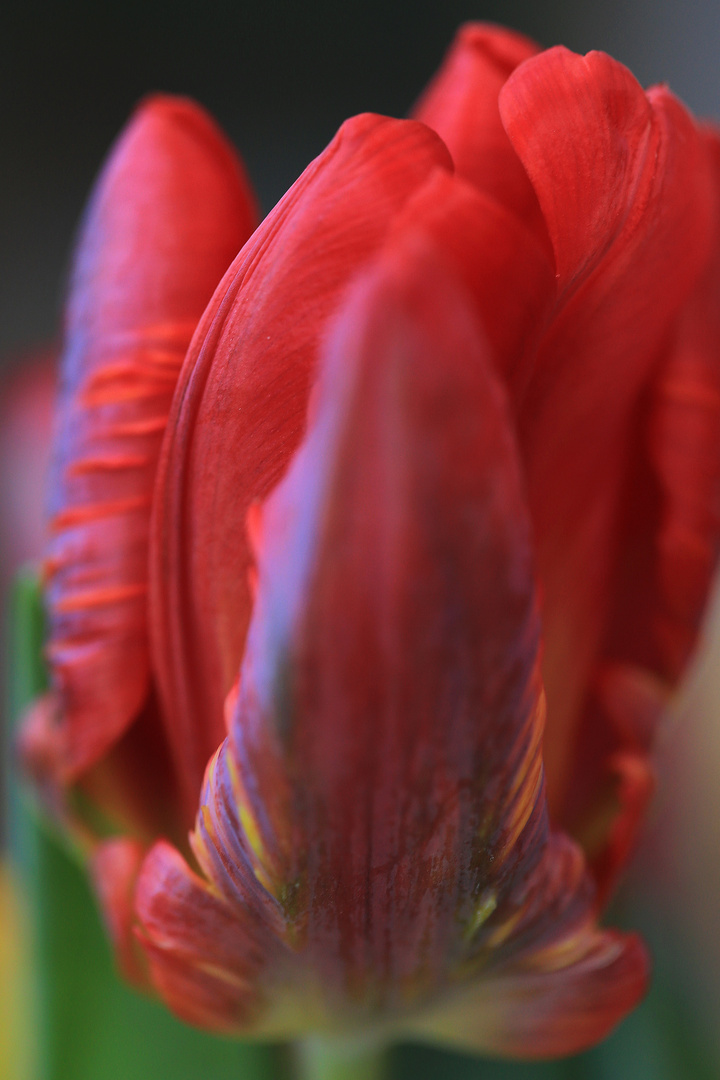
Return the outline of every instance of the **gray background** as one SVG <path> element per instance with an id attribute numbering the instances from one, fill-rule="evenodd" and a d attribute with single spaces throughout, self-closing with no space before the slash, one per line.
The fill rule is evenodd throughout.
<path id="1" fill-rule="evenodd" d="M 456 26 L 468 18 L 482 18 L 507 23 L 548 45 L 561 42 L 579 52 L 601 47 L 629 65 L 644 84 L 664 80 L 698 113 L 720 116 L 720 4 L 711 0 L 649 0 L 535 3 L 524 0 L 308 0 L 304 3 L 276 0 L 237 0 L 194 4 L 164 0 L 131 0 L 121 5 L 84 0 L 61 3 L 30 0 L 7 6 L 0 29 L 0 358 L 7 360 L 24 347 L 52 339 L 57 332 L 69 249 L 82 205 L 104 153 L 138 99 L 151 89 L 192 94 L 213 111 L 243 153 L 265 209 L 269 208 L 350 113 L 368 110 L 402 116 L 439 62 Z"/>

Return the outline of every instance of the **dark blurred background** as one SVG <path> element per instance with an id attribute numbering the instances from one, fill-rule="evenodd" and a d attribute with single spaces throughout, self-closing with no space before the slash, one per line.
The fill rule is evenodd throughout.
<path id="1" fill-rule="evenodd" d="M 367 110 L 403 116 L 440 60 L 459 22 L 477 18 L 506 23 L 548 45 L 562 42 L 575 51 L 603 48 L 630 66 L 644 84 L 664 79 L 697 113 L 720 114 L 720 3 L 710 0 L 606 0 L 601 4 L 580 0 L 340 0 L 212 0 L 203 4 L 177 0 L 128 0 L 121 4 L 92 0 L 27 0 L 5 5 L 0 34 L 0 357 L 52 336 L 57 331 L 67 257 L 83 201 L 106 150 L 138 99 L 152 89 L 186 93 L 197 98 L 215 114 L 244 155 L 264 208 L 268 210 L 349 114 Z"/>

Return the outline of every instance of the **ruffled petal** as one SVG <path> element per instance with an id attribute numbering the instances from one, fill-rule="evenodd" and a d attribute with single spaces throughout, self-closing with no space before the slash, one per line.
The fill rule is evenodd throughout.
<path id="1" fill-rule="evenodd" d="M 152 572 L 155 653 L 174 752 L 183 780 L 187 808 L 194 813 L 205 763 L 224 735 L 223 701 L 237 674 L 252 605 L 248 574 L 251 562 L 244 521 L 252 499 L 265 496 L 281 475 L 304 432 L 308 396 L 321 334 L 351 275 L 377 249 L 396 213 L 436 167 L 452 168 L 446 149 L 435 135 L 420 124 L 365 115 L 347 121 L 329 147 L 306 171 L 257 231 L 228 272 L 199 327 L 179 387 L 160 472 L 153 539 Z"/>
<path id="2" fill-rule="evenodd" d="M 45 568 L 50 629 L 48 652 L 56 698 L 58 766 L 62 780 L 73 780 L 101 756 L 140 712 L 149 688 L 147 628 L 147 557 L 150 505 L 159 448 L 180 366 L 196 323 L 227 265 L 253 228 L 255 210 L 241 167 L 220 132 L 200 108 L 182 99 L 155 97 L 142 104 L 114 151 L 100 179 L 80 237 L 69 304 L 59 424 L 52 481 L 51 538 Z"/>
<path id="3" fill-rule="evenodd" d="M 438 133 L 450 150 L 458 174 L 514 212 L 521 218 L 543 229 L 536 195 L 520 160 L 511 145 L 500 119 L 498 97 L 501 88 L 516 67 L 538 52 L 538 45 L 523 36 L 492 24 L 470 23 L 460 29 L 441 67 L 413 111 L 413 115 Z"/>
<path id="4" fill-rule="evenodd" d="M 177 851 L 164 842 L 158 842 L 145 859 L 136 889 L 135 904 L 139 924 L 137 934 L 147 959 L 153 985 L 170 1009 L 186 1022 L 215 1031 L 228 1033 L 251 1029 L 263 1014 L 265 1003 L 260 981 L 267 961 L 267 941 L 250 912 L 245 917 L 216 891 L 191 871 Z"/>
<path id="5" fill-rule="evenodd" d="M 500 109 L 507 132 L 535 187 L 555 251 L 559 289 L 558 308 L 517 404 L 543 593 L 543 622 L 546 647 L 543 669 L 548 698 L 548 728 L 545 752 L 551 806 L 557 814 L 562 804 L 576 727 L 606 625 L 611 578 L 618 545 L 620 499 L 632 452 L 631 435 L 639 423 L 641 400 L 681 306 L 695 283 L 707 257 L 713 213 L 713 194 L 706 148 L 690 116 L 664 88 L 645 93 L 626 69 L 600 52 L 580 58 L 559 47 L 527 61 L 510 78 L 500 93 Z"/>
<path id="6" fill-rule="evenodd" d="M 512 939 L 498 951 L 499 961 L 474 982 L 449 992 L 445 1001 L 407 1025 L 409 1036 L 486 1054 L 517 1059 L 555 1058 L 583 1051 L 605 1037 L 642 998 L 647 988 L 649 963 L 646 951 L 638 937 L 596 927 L 576 850 L 557 838 L 527 892 L 536 899 L 539 917 L 523 930 L 519 929 L 524 917 L 517 919 L 510 932 L 525 945 L 508 960 L 502 954 L 514 951 Z"/>

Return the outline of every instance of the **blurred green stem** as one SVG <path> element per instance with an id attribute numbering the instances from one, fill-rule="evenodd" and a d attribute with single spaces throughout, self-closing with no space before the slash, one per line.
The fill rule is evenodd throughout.
<path id="1" fill-rule="evenodd" d="M 295 1049 L 295 1080 L 390 1080 L 387 1065 L 387 1046 L 382 1043 L 345 1039 L 312 1037 L 298 1043 Z"/>
<path id="2" fill-rule="evenodd" d="M 43 654 L 44 616 L 41 592 L 37 574 L 34 568 L 28 567 L 19 572 L 15 580 L 10 599 L 8 684 L 9 700 L 9 709 L 13 722 L 17 721 L 22 712 L 47 686 L 46 668 Z"/>

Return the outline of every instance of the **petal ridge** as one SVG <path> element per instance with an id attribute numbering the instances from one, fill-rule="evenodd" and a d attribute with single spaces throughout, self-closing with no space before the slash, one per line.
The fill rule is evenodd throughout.
<path id="1" fill-rule="evenodd" d="M 50 541 L 44 571 L 50 626 L 49 656 L 59 715 L 57 766 L 64 782 L 75 779 L 104 753 L 141 711 L 149 686 L 146 597 L 149 508 L 159 446 L 178 372 L 196 322 L 220 275 L 253 228 L 255 205 L 240 163 L 218 129 L 200 107 L 183 99 L 155 96 L 142 103 L 117 143 L 101 175 L 85 217 L 76 256 L 68 309 L 58 429 L 51 482 Z"/>
<path id="2" fill-rule="evenodd" d="M 350 275 L 378 247 L 392 217 L 434 168 L 452 168 L 446 148 L 424 125 L 365 114 L 347 121 L 331 144 L 307 170 L 266 219 L 226 275 L 199 326 L 182 375 L 171 422 L 172 433 L 163 450 L 154 513 L 151 574 L 154 652 L 167 712 L 173 719 L 169 735 L 183 779 L 188 816 L 194 811 L 205 762 L 224 736 L 223 701 L 237 674 L 251 603 L 248 575 L 251 559 L 244 526 L 248 507 L 277 481 L 304 432 L 308 394 L 325 319 L 335 307 Z M 228 456 L 229 439 L 236 450 Z"/>

